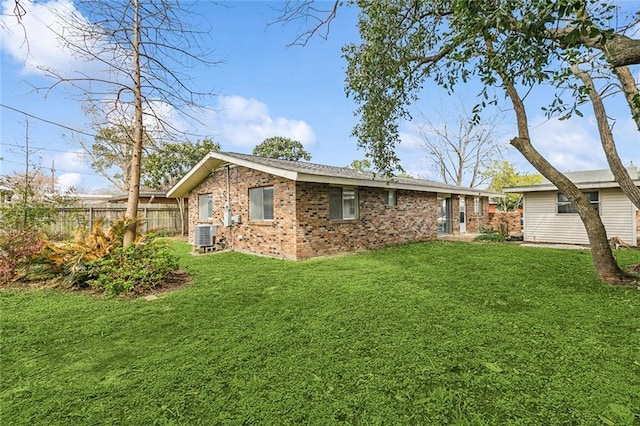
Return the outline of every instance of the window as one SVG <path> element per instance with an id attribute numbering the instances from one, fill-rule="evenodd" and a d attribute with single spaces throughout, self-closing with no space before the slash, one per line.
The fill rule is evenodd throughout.
<path id="1" fill-rule="evenodd" d="M 558 214 L 577 213 L 575 206 L 571 203 L 565 195 L 561 193 L 557 193 L 557 210 Z M 599 191 L 584 191 L 584 195 L 590 200 L 591 204 L 598 213 L 599 211 Z"/>
<path id="2" fill-rule="evenodd" d="M 396 192 L 395 190 L 385 190 L 384 193 L 384 205 L 389 206 L 395 206 L 397 205 L 397 201 Z"/>
<path id="3" fill-rule="evenodd" d="M 273 197 L 274 191 L 273 187 L 264 187 L 262 188 L 253 188 L 249 189 L 249 219 L 253 221 L 273 220 L 274 216 L 274 208 Z"/>
<path id="4" fill-rule="evenodd" d="M 357 218 L 357 193 L 355 188 L 330 187 L 329 192 L 329 215 L 330 219 L 346 219 L 351 220 Z"/>
<path id="5" fill-rule="evenodd" d="M 481 198 L 477 196 L 474 196 L 473 204 L 474 208 L 473 206 L 474 215 L 479 216 L 483 215 L 482 214 L 482 205 Z"/>
<path id="6" fill-rule="evenodd" d="M 199 220 L 211 220 L 213 217 L 213 211 L 212 194 L 201 194 L 198 196 L 199 216 Z"/>

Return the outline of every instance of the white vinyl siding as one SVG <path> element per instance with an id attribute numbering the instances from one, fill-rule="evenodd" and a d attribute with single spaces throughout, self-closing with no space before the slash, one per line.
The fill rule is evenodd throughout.
<path id="1" fill-rule="evenodd" d="M 524 229 L 523 233 L 525 241 L 538 242 L 580 244 L 589 244 L 587 233 L 578 214 L 557 214 L 557 191 L 551 191 L 547 192 L 530 192 L 524 194 Z M 628 244 L 636 245 L 637 235 L 635 217 L 635 208 L 631 202 L 620 190 L 616 189 L 600 189 L 600 216 L 606 229 L 608 238 L 617 237 Z"/>

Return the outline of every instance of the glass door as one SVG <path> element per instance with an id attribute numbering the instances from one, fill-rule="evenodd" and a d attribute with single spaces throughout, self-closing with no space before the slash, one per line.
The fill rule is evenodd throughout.
<path id="1" fill-rule="evenodd" d="M 437 201 L 438 205 L 437 212 L 437 234 L 451 234 L 451 221 L 452 213 L 451 202 L 451 198 L 449 197 L 438 196 Z"/>

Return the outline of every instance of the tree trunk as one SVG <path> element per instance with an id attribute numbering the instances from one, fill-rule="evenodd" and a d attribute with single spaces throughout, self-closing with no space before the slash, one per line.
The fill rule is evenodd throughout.
<path id="1" fill-rule="evenodd" d="M 177 199 L 179 210 L 180 215 L 181 231 L 181 236 L 185 236 L 185 213 L 185 198 L 181 197 Z"/>
<path id="2" fill-rule="evenodd" d="M 640 95 L 635 80 L 628 67 L 624 66 L 625 67 L 618 67 L 613 69 L 614 73 L 617 75 L 631 111 L 632 116 L 639 131 L 640 131 Z"/>
<path id="3" fill-rule="evenodd" d="M 133 34 L 132 46 L 133 54 L 133 86 L 134 108 L 134 144 L 132 154 L 130 180 L 126 213 L 125 218 L 128 222 L 123 238 L 123 246 L 127 246 L 133 243 L 136 239 L 137 227 L 137 217 L 139 197 L 140 172 L 143 138 L 143 118 L 141 84 L 140 53 L 140 31 L 139 4 L 138 0 L 133 0 L 134 11 Z"/>
<path id="4" fill-rule="evenodd" d="M 524 104 L 515 87 L 503 69 L 499 74 L 503 82 L 503 86 L 513 105 L 517 120 L 518 132 L 518 137 L 513 138 L 510 142 L 540 173 L 557 187 L 559 191 L 563 193 L 575 207 L 585 227 L 591 248 L 592 259 L 597 275 L 601 280 L 612 283 L 618 283 L 624 280 L 624 274 L 613 255 L 607 238 L 606 231 L 598 213 L 584 194 L 565 176 L 556 169 L 539 153 L 535 150 L 530 141 L 526 111 Z M 491 49 L 490 40 L 486 45 Z"/>
<path id="5" fill-rule="evenodd" d="M 581 79 L 584 85 L 588 90 L 597 122 L 602 146 L 610 168 L 621 189 L 639 210 L 640 208 L 640 188 L 637 187 L 629 175 L 618 154 L 616 148 L 612 133 L 610 128 L 601 96 L 597 91 L 589 74 L 575 66 L 571 69 L 577 77 Z"/>
<path id="6" fill-rule="evenodd" d="M 612 253 L 607 237 L 605 228 L 598 213 L 592 206 L 590 202 L 582 192 L 565 176 L 557 170 L 545 159 L 539 154 L 531 144 L 529 139 L 519 137 L 511 139 L 511 144 L 522 153 L 525 158 L 546 178 L 554 184 L 571 202 L 576 208 L 586 230 L 591 248 L 592 257 L 596 273 L 601 280 L 614 283 L 621 282 L 625 276 L 619 267 Z"/>

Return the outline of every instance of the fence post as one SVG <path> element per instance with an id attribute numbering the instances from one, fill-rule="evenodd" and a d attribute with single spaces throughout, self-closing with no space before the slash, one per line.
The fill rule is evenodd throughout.
<path id="1" fill-rule="evenodd" d="M 89 229 L 92 230 L 93 228 L 93 209 L 90 205 L 89 207 Z"/>

